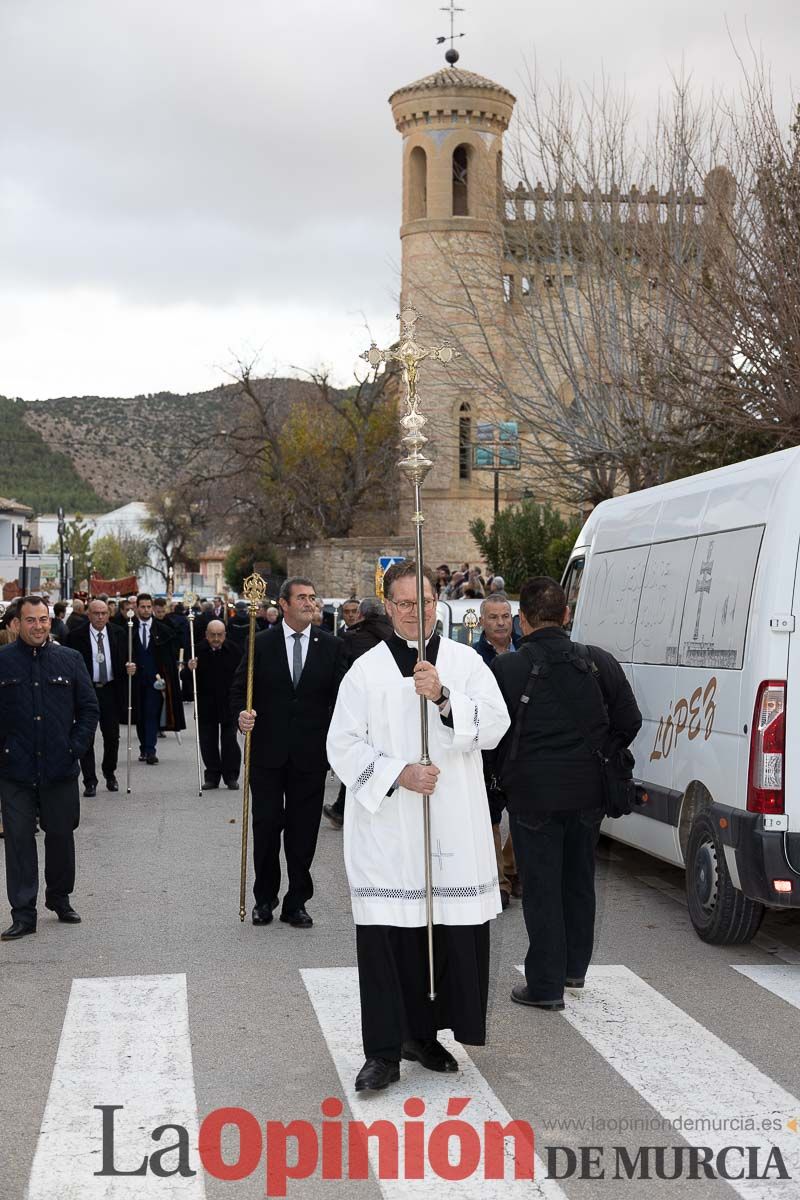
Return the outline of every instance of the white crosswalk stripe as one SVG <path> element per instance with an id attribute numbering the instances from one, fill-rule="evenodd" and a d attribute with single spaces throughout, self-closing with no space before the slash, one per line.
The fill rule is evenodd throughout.
<path id="1" fill-rule="evenodd" d="M 94 1108 L 98 1105 L 123 1105 L 117 1115 L 118 1169 L 136 1169 L 146 1153 L 159 1150 L 149 1135 L 158 1124 L 179 1124 L 187 1129 L 190 1147 L 197 1147 L 198 1125 L 189 1029 L 186 976 L 170 975 L 75 979 L 72 985 L 26 1200 L 143 1200 L 151 1197 L 163 1200 L 205 1200 L 202 1170 L 194 1176 L 161 1178 L 154 1174 L 121 1178 L 95 1175 L 102 1165 L 102 1114 Z M 170 1132 L 163 1145 L 176 1143 Z M 173 1168 L 177 1158 L 172 1154 L 168 1166 Z"/>
<path id="2" fill-rule="evenodd" d="M 769 965 L 738 965 L 733 968 L 741 974 L 749 978 L 761 987 L 771 992 L 796 1008 L 800 1009 L 800 966 L 789 964 L 771 964 Z"/>
<path id="3" fill-rule="evenodd" d="M 689 1144 L 711 1147 L 715 1154 L 725 1146 L 759 1146 L 763 1166 L 773 1145 L 779 1148 L 793 1182 L 777 1183 L 775 1178 L 730 1181 L 730 1186 L 746 1200 L 774 1200 L 775 1195 L 800 1197 L 800 1138 L 787 1125 L 800 1115 L 800 1102 L 705 1027 L 624 966 L 591 966 L 584 990 L 567 994 L 564 1017 L 605 1060 L 667 1121 L 683 1123 L 681 1135 Z M 695 1123 L 692 1132 L 686 1129 L 687 1120 Z M 762 1127 L 765 1119 L 771 1123 L 768 1132 Z M 753 1130 L 745 1125 L 752 1120 Z"/>
<path id="4" fill-rule="evenodd" d="M 360 1011 L 357 971 L 351 968 L 305 969 L 301 973 L 355 1120 L 370 1121 L 382 1120 L 392 1122 L 401 1132 L 408 1118 L 402 1105 L 412 1096 L 425 1101 L 426 1136 L 438 1123 L 447 1120 L 447 1102 L 454 1097 L 470 1097 L 470 1101 L 460 1117 L 483 1136 L 484 1122 L 496 1121 L 506 1125 L 512 1118 L 462 1047 L 446 1035 L 440 1035 L 441 1042 L 458 1058 L 462 1070 L 457 1074 L 436 1074 L 412 1062 L 401 1063 L 401 1080 L 383 1092 L 358 1095 L 354 1090 L 354 1079 L 364 1060 L 360 1027 Z M 471 1177 L 459 1182 L 440 1178 L 428 1167 L 425 1179 L 415 1180 L 401 1179 L 377 1179 L 383 1195 L 388 1200 L 424 1200 L 425 1196 L 443 1200 L 508 1200 L 521 1199 L 567 1200 L 557 1183 L 544 1179 L 544 1165 L 536 1159 L 534 1182 L 514 1179 L 514 1163 L 510 1140 L 507 1144 L 505 1180 L 484 1180 L 483 1159 Z M 372 1144 L 369 1155 L 374 1175 L 378 1177 L 377 1148 Z"/>

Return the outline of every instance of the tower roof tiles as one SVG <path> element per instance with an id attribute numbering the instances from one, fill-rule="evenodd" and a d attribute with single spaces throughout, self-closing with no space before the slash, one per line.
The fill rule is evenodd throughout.
<path id="1" fill-rule="evenodd" d="M 503 94 L 515 100 L 514 96 L 504 87 L 478 74 L 455 67 L 445 67 L 423 78 L 397 89 L 390 97 L 390 102 L 400 95 L 427 92 L 437 90 L 480 89 Z"/>

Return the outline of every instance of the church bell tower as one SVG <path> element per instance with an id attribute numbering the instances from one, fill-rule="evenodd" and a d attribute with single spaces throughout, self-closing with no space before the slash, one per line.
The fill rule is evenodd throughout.
<path id="1" fill-rule="evenodd" d="M 470 343 L 470 353 L 479 353 L 474 322 L 464 312 L 464 269 L 481 269 L 480 324 L 489 327 L 503 321 L 502 223 L 505 205 L 502 162 L 503 142 L 516 99 L 505 87 L 456 66 L 458 52 L 447 51 L 448 66 L 395 91 L 389 98 L 396 127 L 402 138 L 401 301 L 420 312 L 419 331 L 425 343 L 448 337 L 457 344 Z M 492 479 L 474 470 L 472 450 L 479 418 L 493 419 L 476 390 L 475 373 L 457 365 L 447 370 L 432 364 L 421 375 L 420 392 L 429 425 L 434 466 L 425 484 L 426 556 L 431 564 L 475 559 L 476 548 L 468 529 L 470 519 L 480 516 L 492 522 Z"/>

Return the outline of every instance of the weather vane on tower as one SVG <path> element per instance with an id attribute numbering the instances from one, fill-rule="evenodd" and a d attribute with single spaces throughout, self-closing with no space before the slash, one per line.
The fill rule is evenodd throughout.
<path id="1" fill-rule="evenodd" d="M 465 36 L 464 32 L 456 34 L 454 30 L 455 13 L 465 11 L 464 9 L 455 5 L 454 0 L 450 0 L 450 5 L 439 10 L 449 13 L 450 17 L 450 36 L 449 34 L 450 47 L 445 54 L 445 58 L 448 64 L 452 66 L 459 61 L 459 53 L 454 47 L 454 40 Z M 449 39 L 445 36 L 437 37 L 437 44 L 442 44 Z"/>

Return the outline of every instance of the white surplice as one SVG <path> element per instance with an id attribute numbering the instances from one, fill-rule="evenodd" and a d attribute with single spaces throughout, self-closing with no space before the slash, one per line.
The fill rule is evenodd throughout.
<path id="1" fill-rule="evenodd" d="M 406 764 L 419 762 L 421 751 L 420 708 L 412 679 L 403 676 L 385 642 L 380 644 L 355 661 L 341 684 L 327 740 L 328 760 L 347 788 L 344 827 L 344 853 L 355 924 L 418 927 L 426 924 L 422 796 L 401 787 L 386 796 Z M 445 726 L 435 705 L 428 701 L 430 758 L 441 772 L 430 801 L 434 922 L 449 925 L 479 925 L 501 913 L 496 861 L 483 773 L 481 750 L 495 747 L 510 725 L 507 709 L 494 676 L 473 648 L 442 638 L 436 664 L 441 681 L 450 691 L 453 728 Z"/>

